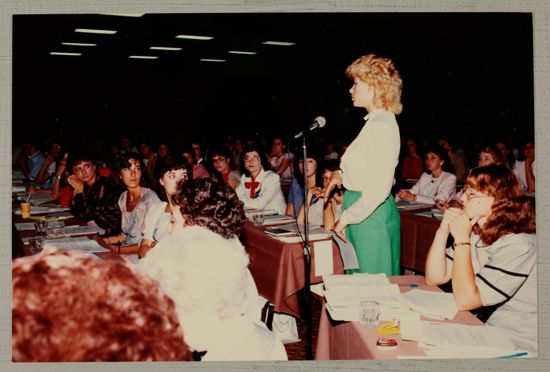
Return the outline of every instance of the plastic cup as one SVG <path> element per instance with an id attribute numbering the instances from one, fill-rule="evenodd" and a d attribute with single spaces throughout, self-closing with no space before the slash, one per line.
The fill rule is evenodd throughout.
<path id="1" fill-rule="evenodd" d="M 365 328 L 372 329 L 377 328 L 380 316 L 380 304 L 375 301 L 364 301 L 360 303 L 359 310 L 359 318 L 360 322 Z"/>
<path id="2" fill-rule="evenodd" d="M 31 238 L 29 241 L 30 245 L 30 252 L 33 254 L 35 254 L 39 252 L 43 249 L 44 237 L 40 236 L 36 236 L 38 237 Z"/>
<path id="3" fill-rule="evenodd" d="M 264 215 L 260 214 L 254 214 L 253 217 L 253 221 L 255 226 L 262 226 L 264 221 Z"/>
<path id="4" fill-rule="evenodd" d="M 21 212 L 21 216 L 24 218 L 29 218 L 30 216 L 31 204 L 27 202 L 21 202 L 20 204 Z"/>

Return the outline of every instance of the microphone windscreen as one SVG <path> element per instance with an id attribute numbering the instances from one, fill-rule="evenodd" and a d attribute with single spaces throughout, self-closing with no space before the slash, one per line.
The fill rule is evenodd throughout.
<path id="1" fill-rule="evenodd" d="M 315 118 L 315 122 L 317 122 L 319 126 L 320 127 L 324 127 L 326 125 L 326 121 L 325 117 L 321 116 L 319 116 Z"/>

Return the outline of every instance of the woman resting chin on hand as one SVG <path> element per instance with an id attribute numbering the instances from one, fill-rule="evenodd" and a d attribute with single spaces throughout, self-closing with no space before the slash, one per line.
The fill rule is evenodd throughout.
<path id="1" fill-rule="evenodd" d="M 534 206 L 528 197 L 524 196 L 517 179 L 511 170 L 502 165 L 491 165 L 483 167 L 474 168 L 466 179 L 464 192 L 462 196 L 463 209 L 451 208 L 446 210 L 427 257 L 425 270 L 426 282 L 432 285 L 439 285 L 451 281 L 455 300 L 459 310 L 471 310 L 493 305 L 497 307 L 486 323 L 492 326 L 502 329 L 515 346 L 536 355 L 537 347 L 536 230 Z M 444 247 L 450 233 L 455 241 L 451 247 Z M 479 227 L 479 235 L 472 233 L 472 227 L 476 223 Z"/>

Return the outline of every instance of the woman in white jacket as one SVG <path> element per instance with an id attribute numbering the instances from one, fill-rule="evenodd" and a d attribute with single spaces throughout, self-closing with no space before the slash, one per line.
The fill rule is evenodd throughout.
<path id="1" fill-rule="evenodd" d="M 235 190 L 240 200 L 244 203 L 244 207 L 257 209 L 274 210 L 279 214 L 285 214 L 286 208 L 286 203 L 282 192 L 279 174 L 269 170 L 269 165 L 264 152 L 259 145 L 252 144 L 246 146 L 241 153 L 241 159 L 242 175 L 240 184 Z"/>
<path id="2" fill-rule="evenodd" d="M 448 202 L 455 195 L 456 189 L 456 177 L 454 174 L 444 171 L 443 168 L 450 164 L 445 150 L 440 145 L 434 145 L 426 148 L 425 162 L 426 170 L 421 176 L 417 183 L 410 189 L 401 189 L 396 196 L 396 201 L 404 200 L 434 205 L 437 200 Z"/>

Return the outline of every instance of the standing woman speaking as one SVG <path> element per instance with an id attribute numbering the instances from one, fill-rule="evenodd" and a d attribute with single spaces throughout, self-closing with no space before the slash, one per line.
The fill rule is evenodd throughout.
<path id="1" fill-rule="evenodd" d="M 400 150 L 400 134 L 395 115 L 401 113 L 402 105 L 400 101 L 402 89 L 402 80 L 392 61 L 388 59 L 369 54 L 356 59 L 346 70 L 346 75 L 355 82 L 350 90 L 354 107 L 366 108 L 368 113 L 362 130 L 349 146 L 341 158 L 340 171 L 334 172 L 325 191 L 325 201 L 333 187 L 342 185 L 346 188 L 342 206 L 344 212 L 333 228 L 335 233 L 342 238 L 351 242 L 357 254 L 359 269 L 352 272 L 383 273 L 390 275 L 400 275 L 400 218 L 394 201 L 390 194 Z"/>

